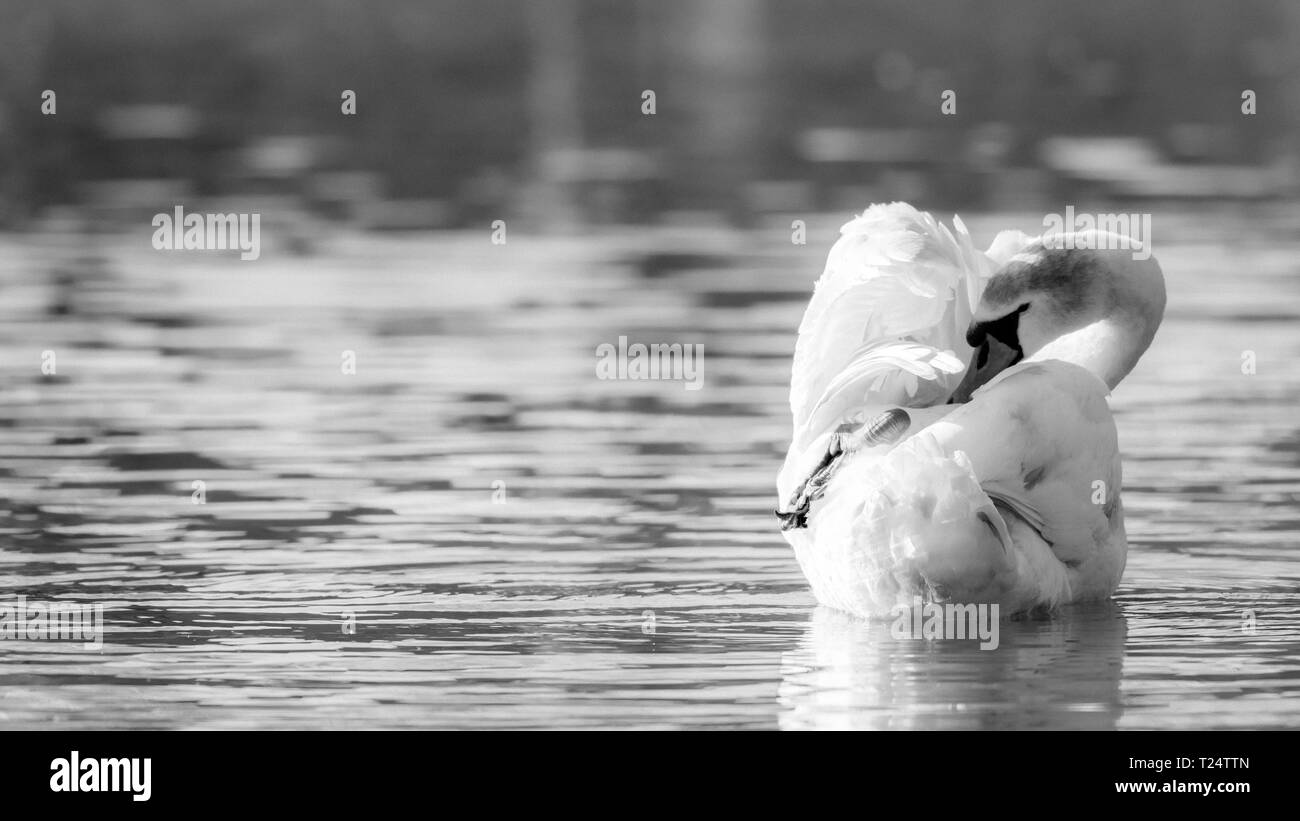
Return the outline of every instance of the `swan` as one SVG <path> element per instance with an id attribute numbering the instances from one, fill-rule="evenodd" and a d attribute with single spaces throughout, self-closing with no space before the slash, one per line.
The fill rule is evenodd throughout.
<path id="1" fill-rule="evenodd" d="M 1119 584 L 1127 556 L 1117 430 L 1106 399 L 1150 345 L 1164 314 L 1165 288 L 1160 266 L 1141 243 L 1123 235 L 1094 231 L 1033 237 L 1018 231 L 1000 232 L 986 251 L 978 250 L 958 217 L 951 228 L 906 203 L 875 204 L 842 227 L 799 326 L 791 377 L 792 442 L 777 479 L 781 527 L 818 602 L 864 618 L 882 617 L 914 602 L 999 605 L 1003 614 L 1053 610 L 1066 603 L 1109 598 Z"/>

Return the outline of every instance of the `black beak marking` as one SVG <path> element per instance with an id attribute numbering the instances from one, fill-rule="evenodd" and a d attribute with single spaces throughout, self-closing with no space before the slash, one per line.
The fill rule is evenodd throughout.
<path id="1" fill-rule="evenodd" d="M 1023 353 L 1018 337 L 1018 328 L 1019 316 L 1030 307 L 1027 302 L 1017 309 L 998 319 L 979 323 L 972 323 L 966 334 L 966 341 L 973 348 L 981 348 L 986 341 L 987 337 L 991 336 L 1007 346 Z M 982 350 L 981 360 L 978 364 L 982 367 L 987 358 L 987 350 Z"/>
<path id="2" fill-rule="evenodd" d="M 1019 339 L 1019 316 L 1030 307 L 1028 303 L 997 319 L 984 322 L 973 322 L 966 332 L 966 340 L 976 351 L 968 370 L 961 382 L 948 399 L 948 404 L 959 404 L 969 401 L 974 392 L 1003 370 L 1016 364 L 1024 358 L 1024 351 Z"/>

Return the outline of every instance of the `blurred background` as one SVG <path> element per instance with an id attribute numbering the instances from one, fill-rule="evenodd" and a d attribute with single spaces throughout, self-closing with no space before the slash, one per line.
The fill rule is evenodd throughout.
<path id="1" fill-rule="evenodd" d="M 1300 726 L 1300 428 L 1299 2 L 848 0 L 282 0 L 0 0 L 0 600 L 103 603 L 108 632 L 102 652 L 68 642 L 0 641 L 0 728 L 708 727 L 1151 728 Z M 1005 228 L 1041 233 L 1044 213 L 1124 212 L 1151 215 L 1151 245 L 1168 278 L 1169 305 L 1156 342 L 1111 399 L 1122 443 L 1130 559 L 1115 606 L 1005 626 L 995 654 L 962 642 L 911 642 L 819 612 L 775 519 L 775 477 L 790 441 L 789 363 L 803 310 L 840 226 L 874 201 L 896 199 L 966 223 L 980 248 Z M 154 250 L 151 219 L 174 209 L 261 215 L 261 253 Z M 702 385 L 597 378 L 597 350 L 626 336 L 630 342 L 700 345 Z"/>
<path id="2" fill-rule="evenodd" d="M 594 223 L 645 223 L 681 212 L 707 211 L 741 224 L 771 212 L 860 209 L 875 199 L 907 199 L 922 207 L 1039 209 L 1068 196 L 1181 202 L 1263 200 L 1295 196 L 1300 175 L 1300 7 L 1282 0 L 1041 2 L 956 0 L 924 5 L 892 0 L 630 0 L 622 3 L 579 0 L 416 0 L 285 2 L 2 0 L 0 36 L 0 225 L 19 226 L 58 205 L 96 208 L 103 219 L 169 201 L 257 194 L 284 210 L 377 230 L 447 228 L 513 218 L 548 228 Z M 356 116 L 340 114 L 343 90 L 357 92 Z M 41 93 L 57 92 L 57 115 L 41 115 Z M 1241 94 L 1255 91 L 1258 115 L 1243 116 Z M 956 91 L 954 115 L 940 113 L 943 91 Z M 653 114 L 642 112 L 646 90 L 654 91 Z"/>

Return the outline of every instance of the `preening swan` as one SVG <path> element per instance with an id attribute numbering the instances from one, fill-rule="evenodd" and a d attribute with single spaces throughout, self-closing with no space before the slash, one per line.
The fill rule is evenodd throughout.
<path id="1" fill-rule="evenodd" d="M 782 528 L 818 601 L 864 617 L 882 616 L 918 595 L 929 602 L 997 603 L 1008 613 L 1108 597 L 1119 584 L 1127 554 L 1117 433 L 1106 398 L 1146 351 L 1164 314 L 1165 292 L 1160 266 L 1131 238 L 1100 232 L 1037 238 L 1005 231 L 982 253 L 956 217 L 952 230 L 905 203 L 872 206 L 843 227 L 800 325 L 791 380 L 792 444 L 777 480 Z"/>

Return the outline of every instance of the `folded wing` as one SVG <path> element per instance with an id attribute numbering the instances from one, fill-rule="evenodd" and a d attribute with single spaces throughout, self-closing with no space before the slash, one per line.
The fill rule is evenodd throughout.
<path id="1" fill-rule="evenodd" d="M 859 408 L 878 406 L 926 407 L 945 401 L 959 382 L 971 350 L 963 337 L 984 285 L 1001 262 L 1030 241 L 1020 232 L 1002 232 L 988 253 L 976 250 L 964 225 L 954 217 L 953 230 L 906 203 L 877 204 L 843 227 L 800 325 L 793 366 L 790 401 L 794 420 L 793 451 L 800 452 Z"/>

